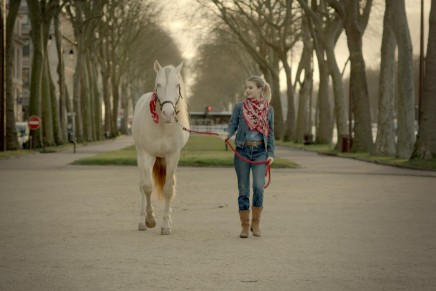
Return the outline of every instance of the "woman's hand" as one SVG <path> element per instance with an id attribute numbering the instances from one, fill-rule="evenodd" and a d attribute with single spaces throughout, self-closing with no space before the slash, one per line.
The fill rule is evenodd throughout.
<path id="1" fill-rule="evenodd" d="M 268 160 L 270 165 L 273 163 L 274 159 L 273 157 L 268 157 L 268 159 L 266 160 Z"/>
<path id="2" fill-rule="evenodd" d="M 218 135 L 218 136 L 221 140 L 226 141 L 228 138 L 228 133 L 224 131 L 223 132 L 219 132 Z"/>

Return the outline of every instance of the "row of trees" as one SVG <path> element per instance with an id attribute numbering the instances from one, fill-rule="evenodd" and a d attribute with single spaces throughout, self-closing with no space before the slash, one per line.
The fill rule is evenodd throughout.
<path id="1" fill-rule="evenodd" d="M 427 158 L 435 156 L 434 108 L 432 75 L 434 47 L 432 33 L 435 29 L 434 10 L 430 16 L 430 28 L 426 64 L 425 85 L 422 96 L 418 141 L 415 143 L 415 102 L 412 47 L 405 11 L 405 0 L 385 0 L 378 99 L 378 133 L 374 145 L 371 128 L 371 117 L 366 68 L 362 49 L 363 39 L 373 4 L 373 0 L 197 0 L 205 9 L 208 21 L 216 19 L 213 35 L 200 49 L 198 60 L 192 68 L 195 83 L 192 89 L 194 96 L 192 103 L 194 108 L 197 96 L 220 95 L 222 106 L 235 99 L 241 84 L 248 74 L 263 74 L 274 89 L 272 103 L 276 113 L 275 127 L 278 139 L 302 142 L 315 124 L 317 143 L 331 143 L 335 125 L 339 138 L 349 133 L 348 115 L 353 114 L 353 150 L 392 155 L 407 158 L 411 156 Z M 43 117 L 44 141 L 36 139 L 37 144 L 61 144 L 66 141 L 67 113 L 74 112 L 77 138 L 85 142 L 119 134 L 117 124 L 120 108 L 127 114 L 128 96 L 138 96 L 153 85 L 154 73 L 148 69 L 156 58 L 163 59 L 169 63 L 179 63 L 181 55 L 172 39 L 158 24 L 160 9 L 156 1 L 124 0 L 85 1 L 81 0 L 26 0 L 30 11 L 33 49 L 30 113 Z M 66 16 L 74 28 L 76 59 L 73 96 L 69 98 L 65 83 L 61 33 L 59 28 L 60 18 Z M 341 33 L 345 33 L 349 50 L 350 74 L 351 112 L 347 112 L 348 106 L 344 89 L 343 71 L 339 68 L 335 53 L 335 46 Z M 11 88 L 12 48 L 11 50 L 12 29 L 21 0 L 10 2 L 6 29 L 8 59 L 7 68 L 7 88 Z M 51 33 L 56 41 L 59 63 L 58 70 L 59 84 L 53 83 L 47 56 L 47 43 Z M 8 149 L 17 148 L 14 122 L 12 92 L 7 91 L 7 115 Z M 301 47 L 296 77 L 292 77 L 292 51 L 297 44 Z M 286 74 L 286 104 L 282 104 L 279 91 L 282 71 Z M 319 71 L 319 86 L 314 89 L 314 65 Z M 126 132 L 127 116 L 123 116 L 122 130 Z M 286 117 L 282 111 L 283 105 L 287 105 Z M 313 122 L 311 112 L 312 106 L 315 111 Z M 211 84 L 206 89 L 200 84 Z M 394 118 L 399 122 L 395 129 Z M 56 97 L 56 85 L 60 94 Z M 316 92 L 316 98 L 312 98 L 312 92 Z"/>
<path id="2" fill-rule="evenodd" d="M 313 64 L 315 60 L 319 70 L 319 84 L 316 101 L 316 143 L 331 143 L 335 125 L 339 137 L 348 136 L 348 106 L 344 89 L 343 72 L 339 67 L 335 54 L 335 47 L 340 34 L 345 32 L 349 51 L 351 108 L 354 122 L 352 150 L 392 155 L 404 158 L 411 157 L 415 147 L 414 157 L 434 157 L 435 153 L 434 142 L 426 144 L 431 154 L 425 153 L 419 143 L 415 143 L 415 89 L 413 73 L 413 52 L 407 20 L 404 0 L 386 0 L 383 26 L 378 101 L 378 131 L 375 144 L 372 136 L 370 102 L 365 61 L 363 55 L 363 35 L 367 26 L 372 6 L 372 0 L 351 0 L 347 1 L 329 0 L 197 0 L 200 4 L 216 16 L 218 31 L 227 31 L 227 34 L 214 34 L 222 40 L 213 43 L 233 43 L 227 39 L 231 38 L 242 48 L 242 53 L 229 54 L 235 57 L 233 61 L 246 67 L 247 62 L 237 61 L 249 54 L 250 58 L 247 63 L 255 63 L 258 69 L 250 72 L 264 75 L 273 88 L 280 88 L 279 74 L 282 69 L 286 74 L 287 102 L 287 115 L 283 117 L 279 90 L 274 90 L 272 104 L 276 113 L 275 127 L 280 139 L 301 142 L 310 129 L 312 122 L 309 114 L 313 83 Z M 292 78 L 290 60 L 293 48 L 297 43 L 303 47 L 295 79 Z M 426 70 L 431 63 L 431 43 L 429 38 Z M 428 104 L 422 101 L 422 111 L 435 113 Z M 425 122 L 421 122 L 419 129 L 419 137 L 425 132 Z M 435 28 L 430 16 L 430 37 Z M 332 95 L 329 90 L 331 83 L 333 88 Z M 398 127 L 393 126 L 396 118 Z M 431 77 L 426 73 L 426 81 Z M 204 47 L 208 52 L 212 49 Z"/>
<path id="3" fill-rule="evenodd" d="M 43 137 L 35 136 L 35 146 L 47 145 L 58 145 L 67 142 L 67 113 L 74 115 L 75 133 L 78 141 L 92 141 L 119 135 L 118 121 L 120 108 L 124 114 L 121 119 L 121 131 L 127 133 L 128 109 L 129 103 L 134 104 L 136 98 L 154 86 L 154 75 L 151 68 L 154 60 L 160 58 L 170 62 L 180 62 L 181 54 L 172 38 L 157 24 L 162 8 L 154 1 L 130 0 L 108 0 L 94 1 L 72 0 L 27 0 L 31 25 L 32 56 L 29 115 L 42 116 Z M 18 148 L 13 109 L 12 76 L 11 72 L 13 64 L 12 30 L 21 4 L 21 0 L 10 1 L 7 22 L 6 48 L 8 53 L 6 94 L 7 106 L 7 149 L 12 150 Z M 74 32 L 76 61 L 73 85 L 72 98 L 68 95 L 65 82 L 64 45 L 65 40 L 62 36 L 60 22 L 61 17 L 70 20 Z M 55 40 L 58 63 L 57 71 L 59 82 L 54 84 L 47 51 L 49 37 Z M 55 95 L 57 85 L 59 96 Z"/>

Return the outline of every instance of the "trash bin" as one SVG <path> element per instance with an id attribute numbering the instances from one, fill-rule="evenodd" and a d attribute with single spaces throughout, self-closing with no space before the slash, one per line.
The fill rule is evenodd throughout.
<path id="1" fill-rule="evenodd" d="M 349 135 L 347 134 L 341 136 L 341 152 L 350 152 L 351 148 L 351 140 Z"/>
<path id="2" fill-rule="evenodd" d="M 308 145 L 313 144 L 313 134 L 309 133 L 305 133 L 307 134 L 304 134 L 304 145 Z"/>

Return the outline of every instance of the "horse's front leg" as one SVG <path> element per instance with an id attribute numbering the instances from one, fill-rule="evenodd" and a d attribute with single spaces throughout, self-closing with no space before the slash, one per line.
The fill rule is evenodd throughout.
<path id="1" fill-rule="evenodd" d="M 172 211 L 171 204 L 172 200 L 175 196 L 176 186 L 175 173 L 180 156 L 180 152 L 178 152 L 173 155 L 166 157 L 166 181 L 163 189 L 164 193 L 165 202 L 165 206 L 163 218 L 163 223 L 161 231 L 161 235 L 169 235 L 172 231 L 171 227 L 172 223 L 171 216 Z"/>
<path id="2" fill-rule="evenodd" d="M 151 173 L 155 158 L 143 152 L 137 151 L 137 156 L 138 164 L 140 175 L 140 192 L 141 198 L 140 217 L 138 226 L 138 230 L 146 230 L 147 227 L 152 228 L 156 226 L 156 223 L 152 205 L 151 202 L 151 196 L 153 188 L 152 185 L 152 175 Z"/>

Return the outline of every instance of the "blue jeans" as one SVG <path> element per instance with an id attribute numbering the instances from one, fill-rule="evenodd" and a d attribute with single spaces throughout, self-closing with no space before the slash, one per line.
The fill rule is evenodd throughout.
<path id="1" fill-rule="evenodd" d="M 265 179 L 266 164 L 251 164 L 241 160 L 235 153 L 234 160 L 234 164 L 238 181 L 238 192 L 239 190 L 238 202 L 239 210 L 249 210 L 250 206 L 250 170 L 252 170 L 253 184 L 253 207 L 263 207 L 263 198 Z M 237 147 L 236 150 L 242 157 L 251 161 L 267 160 L 267 153 L 263 144 L 258 146 L 249 146 Z"/>

